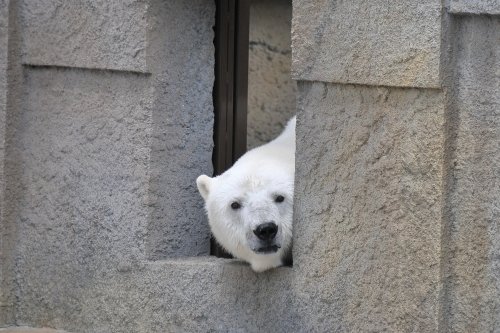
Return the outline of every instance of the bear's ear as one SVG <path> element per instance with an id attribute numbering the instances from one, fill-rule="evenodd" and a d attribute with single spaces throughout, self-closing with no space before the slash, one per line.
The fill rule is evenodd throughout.
<path id="1" fill-rule="evenodd" d="M 198 177 L 196 181 L 198 189 L 201 195 L 204 199 L 205 200 L 207 200 L 212 182 L 212 178 L 209 177 L 205 175 L 202 175 Z"/>

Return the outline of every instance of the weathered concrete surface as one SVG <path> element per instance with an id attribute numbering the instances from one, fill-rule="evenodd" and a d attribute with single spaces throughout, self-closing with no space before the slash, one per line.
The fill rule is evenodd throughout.
<path id="1" fill-rule="evenodd" d="M 0 327 L 9 324 L 12 320 L 12 312 L 11 299 L 8 295 L 10 294 L 10 289 L 7 284 L 7 267 L 6 262 L 8 259 L 4 249 L 5 244 L 4 215 L 4 206 L 5 176 L 4 172 L 5 156 L 5 130 L 7 103 L 7 82 L 8 60 L 8 25 L 9 21 L 8 12 L 9 0 L 0 0 Z"/>
<path id="2" fill-rule="evenodd" d="M 454 82 L 450 98 L 450 142 L 447 148 L 450 168 L 448 179 L 448 196 L 445 213 L 446 221 L 444 268 L 446 276 L 443 319 L 449 332 L 500 332 L 500 17 L 474 16 L 455 18 L 457 29 L 454 51 L 456 57 Z"/>
<path id="3" fill-rule="evenodd" d="M 17 320 L 19 324 L 62 328 L 77 332 L 147 332 L 158 331 L 154 325 L 192 327 L 185 321 L 194 320 L 196 309 L 194 303 L 201 302 L 200 289 L 193 288 L 193 294 L 185 296 L 183 289 L 189 286 L 189 281 L 202 275 L 194 264 L 190 271 L 193 276 L 188 281 L 181 268 L 176 276 L 175 265 L 156 273 L 148 272 L 145 260 L 147 234 L 149 222 L 149 173 L 152 110 L 149 104 L 152 99 L 148 79 L 130 74 L 47 69 L 27 69 L 25 103 L 17 125 L 20 181 L 18 185 L 16 207 L 18 213 L 16 223 L 22 235 L 18 242 L 18 303 Z M 174 309 L 184 310 L 184 316 L 177 318 Z M 198 286 L 205 291 L 206 284 Z M 188 285 L 180 285 L 184 280 Z"/>
<path id="4" fill-rule="evenodd" d="M 500 15 L 500 0 L 450 0 L 450 12 L 457 14 L 479 14 Z"/>
<path id="5" fill-rule="evenodd" d="M 256 0 L 251 2 L 250 13 L 249 72 L 247 135 L 247 145 L 249 149 L 266 143 L 278 135 L 286 123 L 296 112 L 296 83 L 291 78 L 291 30 L 292 4 L 291 0 L 276 0 L 270 1 Z"/>
<path id="6" fill-rule="evenodd" d="M 325 1 L 293 0 L 294 14 L 292 25 L 292 70 L 294 79 L 344 83 L 355 83 L 373 85 L 421 87 L 439 87 L 441 28 L 441 0 L 427 0 L 419 1 L 407 0 L 388 3 L 384 0 Z"/>
<path id="7" fill-rule="evenodd" d="M 19 49 L 19 37 L 16 18 L 17 14 L 15 2 L 9 1 L 2 1 L 0 9 L 0 72 L 0 121 L 1 125 L 0 136 L 1 155 L 0 160 L 0 278 L 0 327 L 15 323 L 15 304 L 16 298 L 15 267 L 17 234 L 15 225 L 11 222 L 12 206 L 8 203 L 15 200 L 9 191 L 10 184 L 15 183 L 16 179 L 10 176 L 12 152 L 11 133 L 16 130 L 12 125 L 12 116 L 18 113 L 20 101 L 19 93 L 22 83 Z"/>
<path id="8" fill-rule="evenodd" d="M 440 261 L 444 103 L 443 94 L 438 90 L 364 87 L 362 86 L 299 82 L 298 124 L 297 131 L 297 157 L 294 239 L 294 286 L 301 303 L 308 304 L 305 315 L 308 325 L 302 331 L 367 332 L 437 332 L 440 282 Z"/>
<path id="9" fill-rule="evenodd" d="M 187 259 L 150 262 L 141 267 L 135 267 L 127 271 L 118 271 L 116 266 L 107 272 L 100 271 L 93 275 L 84 277 L 85 282 L 79 283 L 77 287 L 70 290 L 62 290 L 57 284 L 66 283 L 68 277 L 56 275 L 57 280 L 51 283 L 49 288 L 36 283 L 37 290 L 45 290 L 43 300 L 35 299 L 38 306 L 44 306 L 40 309 L 34 308 L 31 314 L 26 314 L 31 322 L 39 323 L 45 321 L 46 326 L 62 328 L 75 333 L 166 332 L 253 332 L 273 331 L 280 332 L 301 331 L 293 329 L 294 321 L 300 317 L 297 310 L 289 306 L 293 301 L 293 295 L 290 291 L 290 268 L 282 268 L 263 274 L 254 274 L 246 264 L 231 260 L 218 259 L 211 256 Z M 64 291 L 64 298 L 58 299 L 57 294 Z M 22 323 L 29 319 L 20 317 Z"/>
<path id="10" fill-rule="evenodd" d="M 209 229 L 205 219 L 201 199 L 196 190 L 195 179 L 200 173 L 211 173 L 213 61 L 213 40 L 214 2 L 209 0 L 187 1 L 151 1 L 150 18 L 151 75 L 111 71 L 25 66 L 20 109 L 13 113 L 11 140 L 9 205 L 13 208 L 9 223 L 16 226 L 20 236 L 16 241 L 16 272 L 18 289 L 17 324 L 54 327 L 76 332 L 155 332 L 155 327 L 166 326 L 165 331 L 176 331 L 170 327 L 185 327 L 189 331 L 195 331 L 197 321 L 207 321 L 199 330 L 220 325 L 235 325 L 234 320 L 220 320 L 217 292 L 229 283 L 215 287 L 216 281 L 207 284 L 214 290 L 209 294 L 199 275 L 208 274 L 196 265 L 187 266 L 191 281 L 196 278 L 202 283 L 188 295 L 184 294 L 186 269 L 181 265 L 175 274 L 177 262 L 155 270 L 148 268 L 148 258 L 196 255 L 208 252 Z M 206 315 L 194 305 L 205 302 Z M 249 297 L 246 305 L 256 300 Z M 222 264 L 215 269 L 225 270 Z"/>
<path id="11" fill-rule="evenodd" d="M 0 274 L 9 273 L 9 298 L 17 300 L 16 324 L 38 327 L 53 327 L 77 333 L 166 332 L 351 332 L 378 331 L 409 332 L 497 332 L 499 327 L 499 164 L 498 38 L 499 24 L 497 17 L 462 17 L 456 21 L 458 30 L 442 35 L 459 38 L 451 51 L 456 76 L 444 90 L 300 82 L 294 246 L 294 265 L 257 275 L 239 261 L 200 256 L 208 251 L 208 229 L 194 181 L 199 173 L 211 173 L 212 130 L 213 36 L 214 1 L 153 0 L 147 15 L 149 41 L 147 59 L 150 75 L 101 70 L 25 66 L 23 72 L 17 62 L 9 63 L 9 85 L 6 139 L 7 218 L 2 221 L 2 238 L 7 227 L 14 231 L 1 246 L 8 249 L 8 264 L 2 260 Z M 378 1 L 328 2 L 311 9 L 308 2 L 296 1 L 301 27 L 320 49 L 298 49 L 311 66 L 302 80 L 358 80 L 363 84 L 439 86 L 434 19 L 441 20 L 436 2 L 404 2 L 390 5 Z M 346 61 L 348 72 L 324 77 L 321 70 L 337 66 L 337 58 Z M 16 39 L 15 33 L 9 42 L 9 57 L 17 60 Z M 367 46 L 349 45 L 349 38 L 358 38 Z M 393 54 L 407 60 L 392 63 Z M 12 297 L 12 275 L 18 277 Z M 14 322 L 1 318 L 0 325 Z M 0 38 L 3 17 L 0 7 Z M 0 47 L 0 67 L 4 58 Z"/>
<path id="12" fill-rule="evenodd" d="M 147 1 L 141 0 L 107 1 L 53 0 L 39 0 L 35 1 L 23 0 L 21 4 L 21 22 L 23 30 L 23 63 L 38 65 L 53 65 L 73 67 L 101 68 L 142 72 L 147 71 L 146 57 L 147 35 Z"/>
<path id="13" fill-rule="evenodd" d="M 0 333 L 68 333 L 65 331 L 55 330 L 48 328 L 40 328 L 20 327 L 10 327 L 8 328 L 0 329 Z"/>
<path id="14" fill-rule="evenodd" d="M 12 223 L 17 226 L 19 237 L 16 244 L 17 256 L 17 324 L 56 327 L 81 311 L 81 304 L 87 296 L 82 292 L 96 275 L 105 277 L 108 270 L 128 270 L 144 257 L 145 249 L 145 237 L 148 220 L 148 172 L 150 155 L 151 125 L 150 93 L 146 78 L 131 74 L 69 69 L 27 68 L 25 72 L 23 106 L 13 125 L 17 130 L 12 140 L 15 144 L 16 167 L 12 166 L 12 171 L 18 173 L 10 176 L 17 180 L 10 189 L 13 200 L 8 202 L 15 210 Z"/>
<path id="15" fill-rule="evenodd" d="M 151 102 L 152 106 L 152 142 L 150 175 L 150 194 L 148 202 L 151 212 L 151 219 L 148 228 L 148 254 L 150 259 L 173 257 L 205 255 L 209 253 L 209 246 L 210 233 L 203 206 L 203 201 L 196 187 L 196 178 L 201 174 L 212 175 L 213 125 L 213 108 L 212 93 L 214 82 L 214 63 L 213 26 L 215 19 L 214 3 L 209 0 L 183 1 L 151 1 L 150 19 L 151 25 L 148 61 L 153 74 L 150 84 L 154 87 L 154 97 Z"/>

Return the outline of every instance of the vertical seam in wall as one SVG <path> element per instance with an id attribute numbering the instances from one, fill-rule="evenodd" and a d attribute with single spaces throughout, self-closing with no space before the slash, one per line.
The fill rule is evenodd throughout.
<path id="1" fill-rule="evenodd" d="M 451 288 L 451 270 L 450 262 L 452 255 L 450 245 L 452 236 L 451 231 L 453 218 L 452 203 L 452 194 L 455 190 L 456 184 L 454 171 L 457 145 L 457 134 L 460 120 L 459 115 L 455 101 L 454 81 L 456 77 L 456 52 L 457 34 L 455 21 L 452 16 L 448 13 L 449 5 L 449 0 L 442 0 L 441 37 L 441 45 L 440 76 L 443 83 L 443 90 L 445 94 L 443 158 L 442 181 L 442 206 L 441 229 L 440 280 L 438 319 L 438 332 L 450 332 L 450 311 L 449 307 Z"/>

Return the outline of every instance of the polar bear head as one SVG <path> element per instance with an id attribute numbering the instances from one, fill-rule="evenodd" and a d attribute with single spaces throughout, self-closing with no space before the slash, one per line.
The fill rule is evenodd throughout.
<path id="1" fill-rule="evenodd" d="M 198 177 L 197 184 L 200 193 L 204 199 L 209 222 L 212 232 L 219 243 L 229 252 L 236 257 L 247 261 L 255 271 L 262 271 L 282 265 L 290 256 L 292 237 L 293 196 L 294 179 L 293 164 L 283 163 L 279 156 L 273 161 L 272 157 L 261 160 L 262 152 L 248 153 L 231 168 L 220 176 L 212 178 L 205 175 Z"/>

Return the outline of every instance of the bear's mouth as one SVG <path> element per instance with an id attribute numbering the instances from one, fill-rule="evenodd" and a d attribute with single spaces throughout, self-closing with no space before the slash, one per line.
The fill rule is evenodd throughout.
<path id="1" fill-rule="evenodd" d="M 259 253 L 260 254 L 267 254 L 276 253 L 280 248 L 280 246 L 276 245 L 268 245 L 270 246 L 266 246 L 258 248 L 255 252 Z"/>

